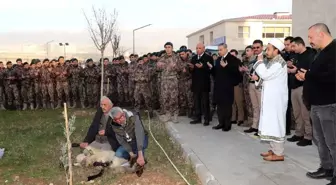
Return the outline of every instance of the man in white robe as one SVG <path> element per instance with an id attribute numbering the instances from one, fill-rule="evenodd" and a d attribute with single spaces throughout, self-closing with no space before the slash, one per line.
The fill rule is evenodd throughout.
<path id="1" fill-rule="evenodd" d="M 258 55 L 258 62 L 253 67 L 260 78 L 254 75 L 251 77 L 256 81 L 256 85 L 262 86 L 261 107 L 259 126 L 259 135 L 262 140 L 270 142 L 270 151 L 261 154 L 264 160 L 269 161 L 284 161 L 284 143 L 286 131 L 286 112 L 288 100 L 287 71 L 287 64 L 280 54 L 285 47 L 282 41 L 278 39 L 271 39 L 267 46 L 266 54 L 267 58 L 266 62 L 263 61 L 263 55 Z"/>

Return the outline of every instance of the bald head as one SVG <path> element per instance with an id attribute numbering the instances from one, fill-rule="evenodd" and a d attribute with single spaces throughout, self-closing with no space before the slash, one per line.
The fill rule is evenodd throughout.
<path id="1" fill-rule="evenodd" d="M 326 24 L 322 23 L 318 23 L 311 26 L 308 31 L 308 37 L 310 45 L 314 48 L 318 50 L 324 49 L 325 47 L 331 43 L 333 39 L 331 35 L 330 31 Z"/>
<path id="2" fill-rule="evenodd" d="M 196 47 L 196 51 L 198 55 L 202 55 L 204 53 L 205 49 L 205 47 L 203 43 L 198 43 Z"/>

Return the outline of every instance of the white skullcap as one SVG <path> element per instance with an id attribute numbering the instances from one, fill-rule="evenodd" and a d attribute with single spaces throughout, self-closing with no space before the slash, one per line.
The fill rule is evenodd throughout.
<path id="1" fill-rule="evenodd" d="M 269 43 L 270 44 L 272 45 L 280 51 L 282 51 L 285 47 L 284 43 L 279 39 L 278 38 L 274 38 L 270 40 Z"/>

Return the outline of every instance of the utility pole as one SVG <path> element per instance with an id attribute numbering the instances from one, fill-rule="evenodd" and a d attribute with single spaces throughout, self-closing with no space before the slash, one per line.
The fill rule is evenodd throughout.
<path id="1" fill-rule="evenodd" d="M 133 55 L 135 52 L 135 31 L 139 30 L 152 25 L 153 24 L 148 24 L 146 25 L 145 25 L 141 27 L 137 28 L 133 30 Z"/>

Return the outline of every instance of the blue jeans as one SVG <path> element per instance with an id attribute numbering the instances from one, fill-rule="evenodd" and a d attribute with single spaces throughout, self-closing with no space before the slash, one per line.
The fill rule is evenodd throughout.
<path id="1" fill-rule="evenodd" d="M 123 158 L 127 160 L 129 160 L 130 156 L 126 149 L 122 146 L 120 146 L 117 150 L 115 154 L 115 156 L 120 157 L 118 158 Z M 137 155 L 138 155 L 138 150 L 136 141 L 131 143 L 130 142 L 132 149 L 133 153 Z M 145 149 L 147 148 L 148 144 L 148 137 L 146 134 L 144 140 L 144 145 L 142 151 L 142 152 L 145 157 Z"/>

